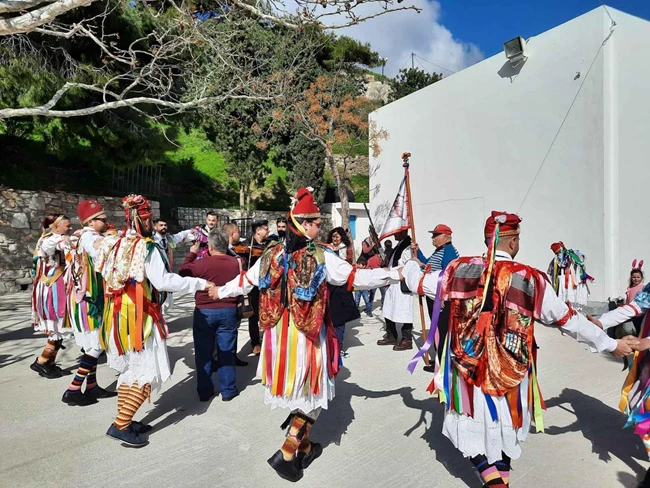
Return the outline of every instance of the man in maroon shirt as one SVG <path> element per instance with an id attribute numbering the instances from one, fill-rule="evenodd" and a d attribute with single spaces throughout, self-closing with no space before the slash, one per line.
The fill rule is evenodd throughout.
<path id="1" fill-rule="evenodd" d="M 195 294 L 195 307 L 193 319 L 193 335 L 195 350 L 195 360 L 197 375 L 197 390 L 201 401 L 208 401 L 214 394 L 214 385 L 212 381 L 212 360 L 216 343 L 218 354 L 218 382 L 223 401 L 229 401 L 240 394 L 236 388 L 235 357 L 239 320 L 237 316 L 237 298 L 231 298 L 212 300 L 207 293 L 200 291 Z M 240 274 L 240 268 L 237 259 L 227 255 L 229 240 L 227 233 L 222 228 L 214 227 L 208 235 L 208 256 L 197 261 L 198 243 L 193 246 L 178 273 L 182 276 L 202 277 L 220 287 Z"/>

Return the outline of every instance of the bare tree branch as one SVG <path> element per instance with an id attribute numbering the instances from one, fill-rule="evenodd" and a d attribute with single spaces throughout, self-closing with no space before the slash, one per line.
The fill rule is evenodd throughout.
<path id="1" fill-rule="evenodd" d="M 47 3 L 51 3 L 56 0 L 3 0 L 0 4 L 0 14 L 9 13 L 19 12 L 27 10 L 38 6 Z"/>
<path id="2" fill-rule="evenodd" d="M 16 17 L 4 18 L 0 18 L 0 36 L 24 33 L 32 31 L 36 28 L 51 22 L 57 17 L 71 10 L 81 7 L 87 6 L 97 0 L 57 0 L 57 1 L 34 10 L 25 13 Z"/>

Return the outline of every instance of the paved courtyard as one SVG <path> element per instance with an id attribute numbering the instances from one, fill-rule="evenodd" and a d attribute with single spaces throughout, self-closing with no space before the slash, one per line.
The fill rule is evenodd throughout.
<path id="1" fill-rule="evenodd" d="M 170 327 L 169 352 L 174 377 L 135 417 L 153 425 L 149 445 L 141 449 L 126 448 L 104 435 L 116 411 L 115 397 L 88 407 L 71 407 L 59 401 L 72 376 L 47 381 L 28 368 L 45 343 L 44 335 L 35 335 L 29 327 L 29 294 L 0 295 L 0 486 L 5 487 L 195 487 L 284 487 L 292 485 L 279 478 L 265 462 L 284 440 L 280 425 L 288 413 L 279 409 L 272 411 L 262 403 L 263 389 L 255 375 L 256 359 L 250 355 L 248 367 L 237 368 L 240 396 L 227 404 L 218 397 L 207 403 L 199 403 L 195 390 L 191 320 L 192 298 L 179 298 L 169 318 Z M 308 469 L 299 485 L 306 487 L 481 487 L 470 465 L 441 434 L 442 407 L 424 391 L 432 376 L 418 368 L 412 377 L 404 370 L 414 351 L 398 352 L 374 344 L 382 333 L 381 312 L 375 308 L 375 316 L 348 325 L 345 342 L 350 355 L 336 381 L 336 397 L 312 431 L 314 439 L 326 446 L 323 455 Z M 521 459 L 513 463 L 512 487 L 633 487 L 648 465 L 642 443 L 629 429 L 622 430 L 625 419 L 616 408 L 624 375 L 621 362 L 595 353 L 552 329 L 538 326 L 540 383 L 548 408 L 545 416 L 546 432 L 529 436 Z M 61 366 L 74 372 L 79 350 L 71 340 L 58 359 Z M 101 359 L 97 377 L 101 386 L 115 388 L 115 376 Z M 245 323 L 239 335 L 240 358 L 250 354 Z"/>

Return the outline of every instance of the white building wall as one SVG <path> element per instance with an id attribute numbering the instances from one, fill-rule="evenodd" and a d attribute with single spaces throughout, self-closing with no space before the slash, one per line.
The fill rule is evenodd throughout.
<path id="1" fill-rule="evenodd" d="M 621 289 L 626 288 L 631 263 L 634 258 L 646 260 L 645 268 L 650 271 L 650 220 L 644 210 L 644 205 L 650 181 L 650 93 L 647 88 L 650 77 L 650 23 L 640 19 L 609 8 L 610 13 L 618 25 L 611 39 L 615 54 L 612 63 L 616 84 L 614 94 L 618 125 L 615 143 L 617 148 L 619 171 L 618 183 L 619 193 L 619 218 L 618 222 L 620 258 L 619 274 Z"/>
<path id="2" fill-rule="evenodd" d="M 501 53 L 375 112 L 370 117 L 389 132 L 389 140 L 382 142 L 382 154 L 371 162 L 371 194 L 373 217 L 380 228 L 394 199 L 402 172 L 400 156 L 403 151 L 411 151 L 411 178 L 417 239 L 426 255 L 432 251 L 428 231 L 438 223 L 447 223 L 454 231 L 454 241 L 461 254 L 479 254 L 485 250 L 482 233 L 484 222 L 491 209 L 517 212 L 523 217 L 521 251 L 517 259 L 544 270 L 553 256 L 548 246 L 558 240 L 587 254 L 588 271 L 596 278 L 591 300 L 601 300 L 625 290 L 618 277 L 628 272 L 632 257 L 642 257 L 643 249 L 650 249 L 650 226 L 635 243 L 633 237 L 639 235 L 630 218 L 619 218 L 631 214 L 646 178 L 636 178 L 635 174 L 650 172 L 649 167 L 641 168 L 640 154 L 649 154 L 650 137 L 644 137 L 650 112 L 644 86 L 650 67 L 646 54 L 643 60 L 620 56 L 618 51 L 638 50 L 649 42 L 650 24 L 610 9 L 619 25 L 609 42 L 600 48 L 609 31 L 609 18 L 602 7 L 528 40 L 528 59 L 517 75 Z M 620 198 L 605 182 L 604 172 L 614 170 L 621 161 Z M 603 69 L 613 64 L 618 68 L 615 80 Z M 609 234 L 620 231 L 620 239 L 605 239 L 606 226 Z M 615 86 L 615 98 L 605 97 L 604 85 L 610 92 Z M 615 63 L 609 50 L 616 48 Z M 628 191 L 630 175 L 635 183 Z M 614 257 L 606 267 L 606 256 Z M 610 111 L 613 102 L 618 111 Z"/>

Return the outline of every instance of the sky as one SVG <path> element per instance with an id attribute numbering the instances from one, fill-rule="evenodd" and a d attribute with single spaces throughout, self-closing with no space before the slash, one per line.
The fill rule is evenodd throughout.
<path id="1" fill-rule="evenodd" d="M 371 44 L 372 49 L 388 60 L 385 67 L 385 75 L 395 76 L 399 69 L 411 66 L 411 52 L 415 52 L 414 66 L 429 72 L 436 71 L 446 76 L 502 51 L 504 42 L 519 35 L 526 38 L 539 34 L 602 5 L 599 0 L 410 0 L 411 4 L 422 8 L 420 15 L 410 11 L 388 14 L 337 32 Z M 609 0 L 606 5 L 650 21 L 650 0 Z M 408 5 L 407 0 L 400 5 Z"/>

